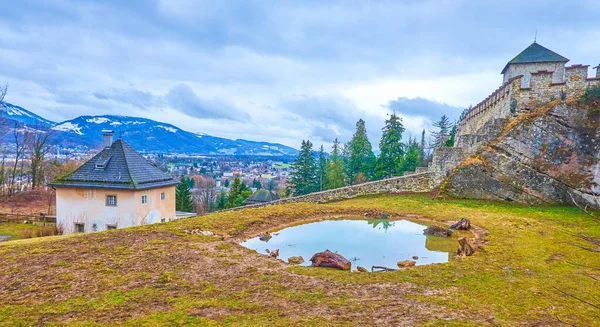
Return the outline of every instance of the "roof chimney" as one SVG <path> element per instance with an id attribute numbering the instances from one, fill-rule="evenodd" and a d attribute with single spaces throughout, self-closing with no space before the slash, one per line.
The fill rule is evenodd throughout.
<path id="1" fill-rule="evenodd" d="M 103 147 L 106 148 L 110 148 L 113 142 L 113 138 L 114 132 L 113 130 L 102 130 L 103 140 Z"/>

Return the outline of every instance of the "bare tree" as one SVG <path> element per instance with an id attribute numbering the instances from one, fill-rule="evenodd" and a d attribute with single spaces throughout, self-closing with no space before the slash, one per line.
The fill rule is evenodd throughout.
<path id="1" fill-rule="evenodd" d="M 203 213 L 207 213 L 213 210 L 216 200 L 218 193 L 219 193 L 216 187 L 216 181 L 211 178 L 203 178 L 196 181 L 196 188 L 193 193 L 193 197 L 196 203 L 197 210 Z"/>
<path id="2" fill-rule="evenodd" d="M 5 86 L 0 85 L 0 112 L 4 110 L 5 108 L 5 104 L 4 100 L 8 90 L 8 84 L 3 85 Z M 0 117 L 0 137 L 7 133 L 8 129 L 7 119 Z"/>
<path id="3" fill-rule="evenodd" d="M 48 139 L 51 135 L 51 130 L 44 130 L 41 128 L 36 128 L 34 132 L 32 132 L 29 144 L 31 157 L 31 164 L 30 168 L 32 177 L 31 176 L 32 189 L 34 189 L 44 184 L 44 160 L 47 153 L 49 152 L 50 148 L 47 143 Z"/>
<path id="4" fill-rule="evenodd" d="M 12 169 L 10 182 L 9 189 L 9 196 L 13 196 L 16 190 L 15 182 L 16 184 L 17 170 L 20 159 L 22 164 L 21 170 L 23 170 L 23 161 L 25 153 L 27 142 L 29 136 L 27 132 L 23 130 L 19 130 L 18 122 L 15 122 L 13 132 L 13 136 L 15 148 L 15 156 L 14 163 Z M 22 171 L 21 172 L 21 180 L 22 178 Z"/>
<path id="5" fill-rule="evenodd" d="M 8 84 L 4 84 L 6 85 L 0 85 L 0 109 L 4 109 L 5 104 L 4 100 L 8 90 Z"/>

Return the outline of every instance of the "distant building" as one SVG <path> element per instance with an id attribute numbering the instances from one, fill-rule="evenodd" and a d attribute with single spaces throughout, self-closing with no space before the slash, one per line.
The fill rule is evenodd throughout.
<path id="1" fill-rule="evenodd" d="M 264 203 L 274 201 L 279 199 L 279 197 L 276 193 L 266 190 L 262 189 L 255 192 L 252 195 L 246 199 L 245 203 L 246 205 Z"/>
<path id="2" fill-rule="evenodd" d="M 121 139 L 113 140 L 113 131 L 103 131 L 103 150 L 70 175 L 57 179 L 50 185 L 56 189 L 56 207 L 57 225 L 62 227 L 64 234 L 99 231 L 167 221 L 176 218 L 175 203 L 175 186 L 179 183 L 152 164 Z"/>

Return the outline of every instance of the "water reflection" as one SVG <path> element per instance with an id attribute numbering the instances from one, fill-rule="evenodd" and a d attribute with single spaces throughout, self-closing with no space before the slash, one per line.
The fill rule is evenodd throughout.
<path id="1" fill-rule="evenodd" d="M 272 234 L 267 243 L 256 237 L 241 244 L 246 247 L 264 254 L 266 249 L 274 250 L 279 248 L 279 258 L 285 261 L 291 256 L 301 256 L 306 260 L 303 265 L 310 266 L 310 259 L 313 254 L 327 249 L 341 254 L 352 262 L 352 269 L 359 265 L 369 269 L 373 266 L 383 266 L 395 268 L 398 261 L 405 260 L 412 260 L 413 255 L 418 257 L 417 265 L 446 262 L 450 259 L 456 249 L 456 238 L 442 238 L 424 235 L 423 230 L 427 226 L 406 220 L 394 221 L 379 219 L 367 219 L 347 220 L 330 220 L 311 223 L 287 228 Z"/>

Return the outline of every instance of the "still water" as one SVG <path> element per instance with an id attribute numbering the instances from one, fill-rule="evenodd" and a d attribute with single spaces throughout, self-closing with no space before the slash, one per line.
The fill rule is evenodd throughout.
<path id="1" fill-rule="evenodd" d="M 247 248 L 255 250 L 259 253 L 267 255 L 266 249 L 272 250 L 279 249 L 279 258 L 285 261 L 291 256 L 302 256 L 305 261 L 302 265 L 307 266 L 311 264 L 310 259 L 315 253 L 328 250 L 339 253 L 352 262 L 353 271 L 358 266 L 362 266 L 370 270 L 372 266 L 384 266 L 390 268 L 397 268 L 397 262 L 403 260 L 413 260 L 412 256 L 418 256 L 417 265 L 446 262 L 454 255 L 457 248 L 456 237 L 443 238 L 423 235 L 423 230 L 428 226 L 405 220 L 392 221 L 386 220 L 344 219 L 346 220 L 329 220 L 305 224 L 286 228 L 272 234 L 272 238 L 267 241 L 261 241 L 258 236 L 240 244 Z"/>

